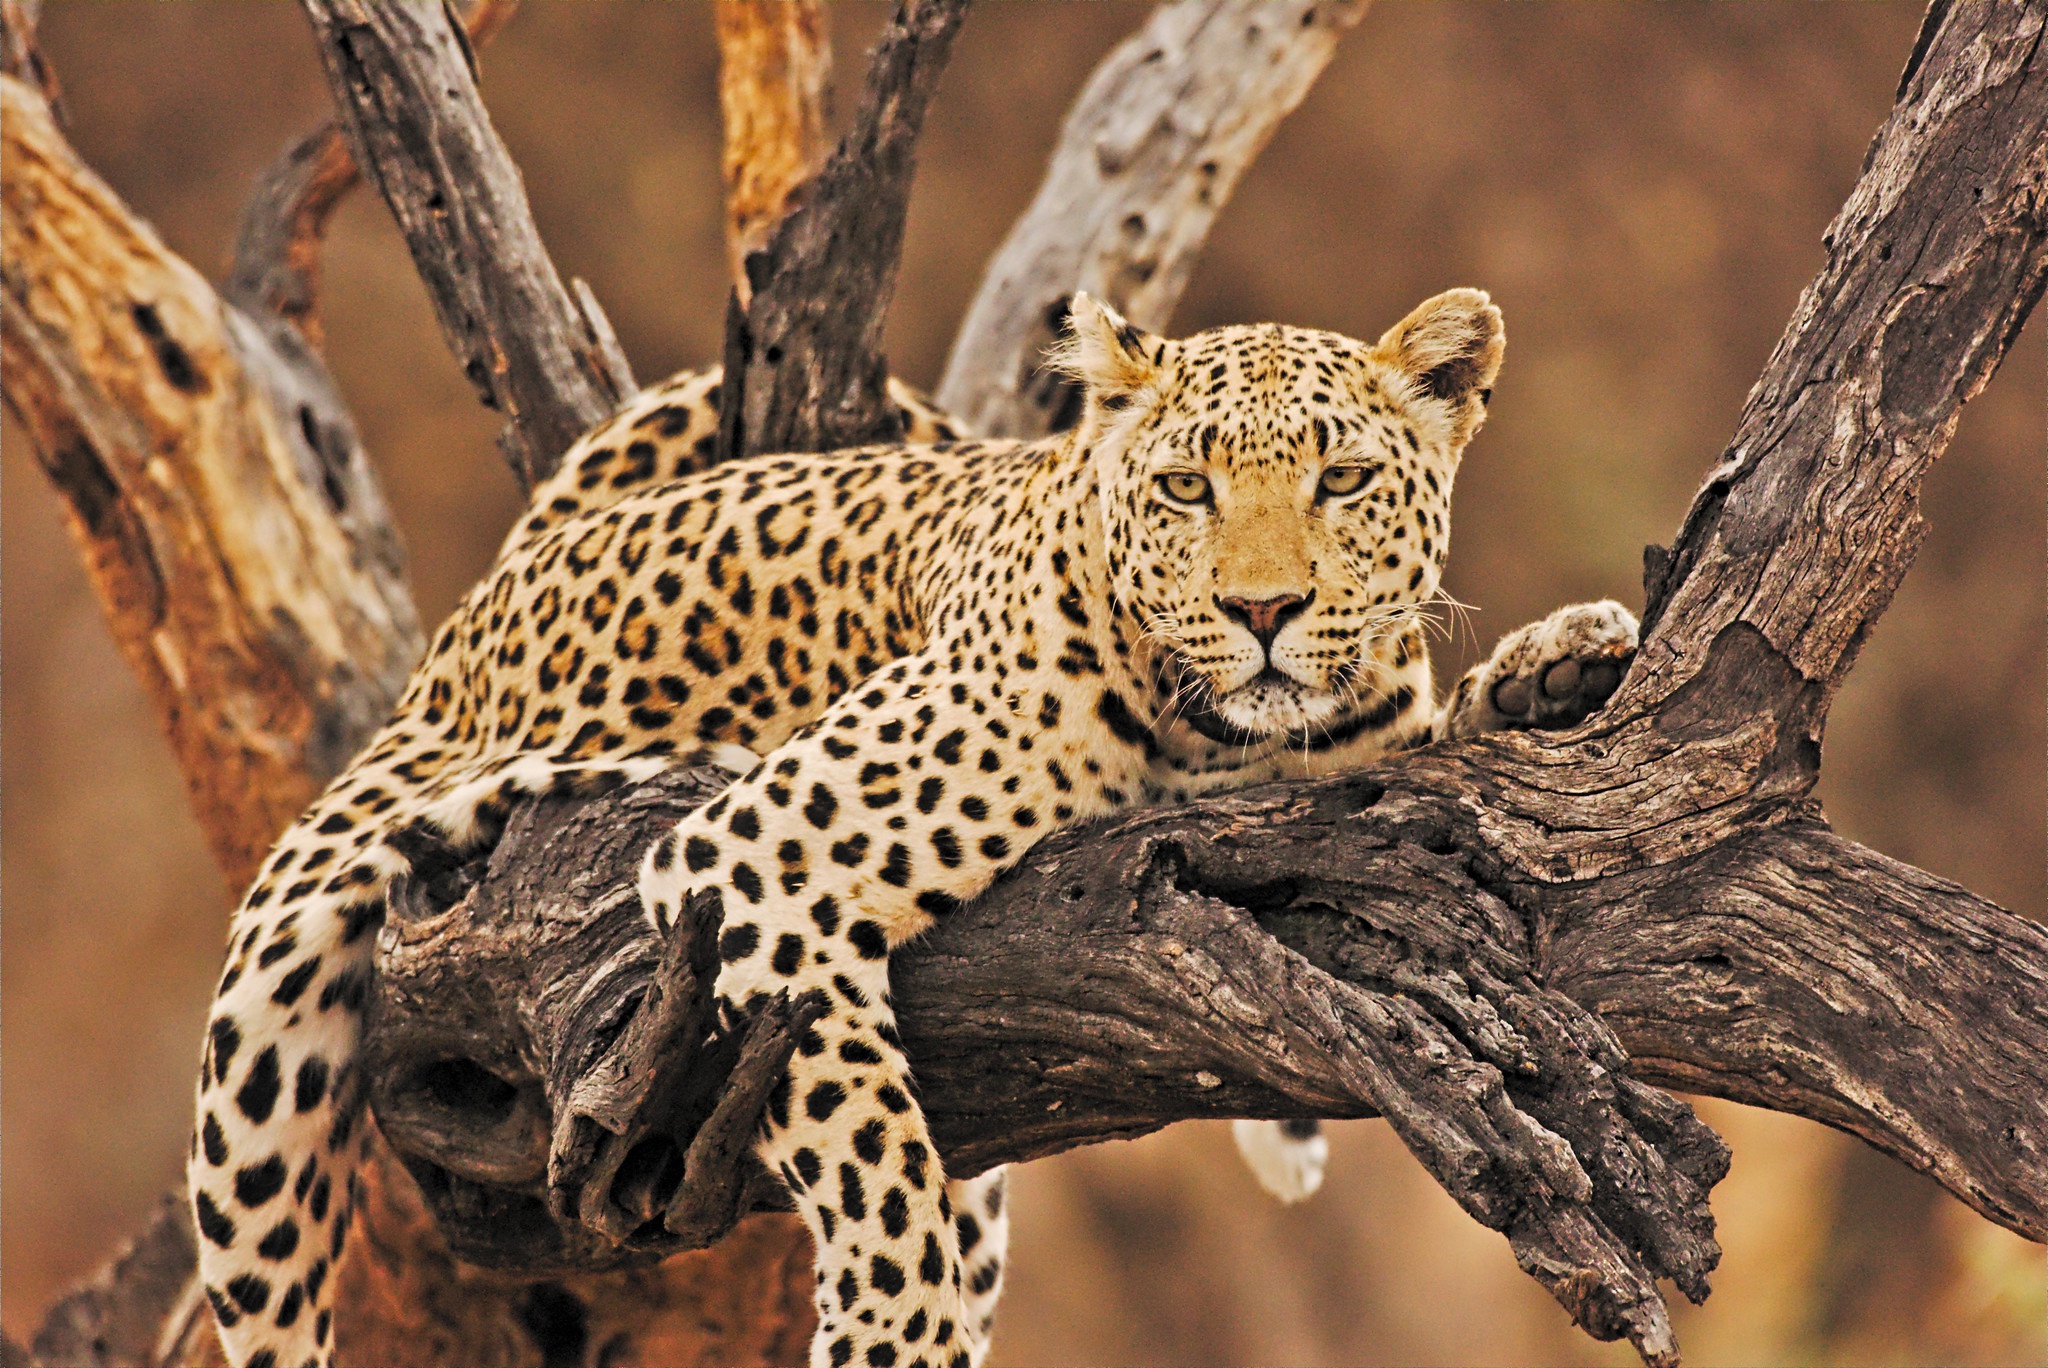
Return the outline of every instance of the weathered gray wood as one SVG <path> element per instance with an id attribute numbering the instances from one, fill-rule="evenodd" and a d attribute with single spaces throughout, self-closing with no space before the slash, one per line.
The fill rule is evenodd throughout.
<path id="1" fill-rule="evenodd" d="M 1688 1111 L 1642 1086 L 1658 1081 L 1761 1103 L 1854 1130 L 2014 1230 L 2048 1239 L 2048 932 L 1949 885 L 1831 835 L 1810 799 L 1827 705 L 1918 544 L 1917 489 L 1966 400 L 1993 370 L 2048 279 L 2048 72 L 2038 5 L 1936 6 L 1862 181 L 1829 236 L 1830 253 L 1669 555 L 1651 557 L 1651 623 L 1640 658 L 1607 708 L 1574 731 L 1509 734 L 1430 748 L 1360 775 L 1249 792 L 1061 834 L 896 962 L 895 997 L 937 1139 L 957 1173 L 1202 1115 L 1386 1115 L 1419 1158 L 1593 1334 L 1629 1337 L 1652 1363 L 1676 1356 L 1655 1276 L 1699 1293 L 1716 1254 L 1704 1205 L 1723 1153 Z M 516 821 L 478 889 L 441 915 L 439 949 L 413 953 L 404 971 L 440 981 L 413 1001 L 476 1005 L 457 1030 L 486 1058 L 548 1078 L 552 1059 L 601 1055 L 617 1030 L 514 1010 L 517 995 L 465 984 L 473 952 L 512 914 L 578 926 L 598 916 Z M 588 844 L 631 855 L 674 817 L 674 776 L 548 820 L 597 822 Z M 492 1137 L 460 1125 L 408 1138 L 416 1163 L 491 1169 Z M 431 1059 L 383 1044 L 376 1076 L 399 1080 Z M 699 1046 L 629 1060 L 674 1077 Z M 629 871 L 578 870 L 616 900 Z M 634 1239 L 674 1239 L 652 1221 Z M 682 935 L 662 964 L 694 952 Z"/>
<path id="2" fill-rule="evenodd" d="M 1598 902 L 1574 906 L 1550 943 L 1548 983 L 1597 1011 L 1629 1048 L 1634 1073 L 1651 1081 L 1820 1120 L 1854 1134 L 1935 1179 L 1982 1213 L 2038 1241 L 2048 1235 L 2048 932 L 1948 882 L 1844 839 L 1809 819 L 1747 832 L 1710 853 L 1645 876 L 1621 876 Z"/>
<path id="3" fill-rule="evenodd" d="M 500 443 L 519 478 L 529 487 L 549 475 L 567 446 L 636 391 L 635 384 L 561 280 L 539 237 L 516 166 L 491 124 L 477 88 L 473 50 L 442 5 L 375 3 L 370 0 L 304 0 L 343 125 L 361 166 L 392 209 L 450 346 L 484 405 L 507 416 Z"/>
<path id="4" fill-rule="evenodd" d="M 983 436 L 1031 438 L 1070 425 L 1079 410 L 1072 383 L 1041 369 L 1042 353 L 1060 336 L 1070 295 L 1084 288 L 1148 330 L 1164 331 L 1217 215 L 1280 121 L 1299 104 L 1334 52 L 1338 39 L 1363 16 L 1369 0 L 1274 0 L 1251 6 L 1236 0 L 1179 0 L 1159 6 L 1140 31 L 1118 46 L 1099 66 L 1068 115 L 1038 194 L 990 262 L 955 342 L 936 395 L 938 403 Z"/>
<path id="5" fill-rule="evenodd" d="M 63 1368 L 102 1368 L 162 1362 L 161 1342 L 166 1326 L 178 1324 L 197 1307 L 200 1288 L 191 1276 L 197 1260 L 196 1233 L 182 1193 L 166 1193 L 145 1228 L 87 1280 L 52 1307 L 20 1362 Z"/>
<path id="6" fill-rule="evenodd" d="M 901 438 L 897 409 L 886 397 L 887 365 L 880 342 L 894 288 L 915 161 L 915 144 L 969 0 L 904 0 L 876 47 L 853 123 L 828 162 L 803 190 L 803 203 L 777 225 L 765 248 L 745 258 L 751 296 L 743 306 L 736 291 L 728 305 L 719 438 L 719 459 L 748 454 L 821 451 Z"/>

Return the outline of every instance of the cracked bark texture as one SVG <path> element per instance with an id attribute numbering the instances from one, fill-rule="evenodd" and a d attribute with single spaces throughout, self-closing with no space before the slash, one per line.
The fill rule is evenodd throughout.
<path id="1" fill-rule="evenodd" d="M 1647 632 L 1637 661 L 1609 706 L 1577 729 L 1442 745 L 1357 775 L 1243 793 L 1053 836 L 978 902 L 898 957 L 894 979 L 904 1034 L 950 1169 L 961 1173 L 1199 1115 L 1386 1115 L 1417 1156 L 1595 1336 L 1628 1336 L 1651 1363 L 1676 1359 L 1655 1276 L 1699 1294 L 1716 1255 L 1703 1201 L 1725 1160 L 1690 1112 L 1644 1086 L 1658 1082 L 1757 1103 L 1844 1127 L 1938 1180 L 1986 1216 L 2038 1241 L 2048 1237 L 2048 934 L 1955 886 L 1832 835 L 1811 798 L 1828 704 L 1918 547 L 1918 486 L 2048 281 L 2048 66 L 2037 5 L 1934 6 L 1857 188 L 1827 234 L 1828 262 L 1808 290 L 1671 548 L 1646 553 Z M 598 996 L 613 1005 L 703 954 L 704 927 L 665 948 L 590 940 L 620 882 L 595 862 L 564 879 L 564 853 L 641 849 L 680 809 L 675 776 L 573 812 L 528 812 L 462 893 L 386 945 L 387 1001 L 491 1005 L 461 1022 L 472 1063 L 533 1113 L 495 1138 L 468 1121 L 403 1139 L 413 1162 L 481 1175 L 516 1137 L 527 1184 L 477 1181 L 441 1214 L 490 1259 L 492 1231 L 516 1207 L 578 1239 L 610 1204 L 611 1257 L 674 1246 L 662 1213 L 701 1178 L 680 1155 L 694 1137 L 674 1108 L 613 1112 L 621 1143 L 645 1142 L 646 1170 L 546 1202 L 570 1098 L 533 1083 L 615 1047 L 662 1078 L 681 1078 L 731 1041 L 649 1033 L 623 1046 L 617 1016 L 559 1009 L 564 978 L 598 981 L 548 934 L 519 947 L 558 1005 L 469 968 L 518 906 L 640 964 Z M 419 1077 L 440 1008 L 385 1014 L 380 1078 Z M 744 1186 L 729 1170 L 700 1175 L 729 1196 Z M 562 822 L 591 824 L 559 846 Z"/>
<path id="2" fill-rule="evenodd" d="M 6 401 L 32 439 L 38 459 L 58 494 L 114 639 L 150 694 L 187 780 L 195 813 L 228 883 L 245 884 L 276 836 L 387 716 L 423 646 L 398 537 L 352 420 L 315 352 L 275 316 L 225 301 L 76 157 L 37 90 L 12 76 L 0 76 L 6 162 L 0 308 Z"/>

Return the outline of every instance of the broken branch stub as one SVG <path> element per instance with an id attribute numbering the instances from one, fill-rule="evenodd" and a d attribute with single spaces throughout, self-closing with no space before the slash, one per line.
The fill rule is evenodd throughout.
<path id="1" fill-rule="evenodd" d="M 715 10 L 720 51 L 720 84 L 728 266 L 743 305 L 752 293 L 745 272 L 746 256 L 765 247 L 778 222 L 794 207 L 806 181 L 822 156 L 830 90 L 831 46 L 822 0 L 718 0 Z"/>
<path id="2" fill-rule="evenodd" d="M 895 282 L 915 161 L 915 144 L 969 0 L 904 0 L 874 51 L 861 101 L 847 134 L 805 191 L 804 202 L 777 225 L 766 247 L 745 259 L 751 297 L 743 306 L 736 291 L 728 305 L 718 447 L 719 460 L 762 453 L 823 451 L 901 438 L 901 423 L 886 394 L 887 368 L 880 341 Z"/>

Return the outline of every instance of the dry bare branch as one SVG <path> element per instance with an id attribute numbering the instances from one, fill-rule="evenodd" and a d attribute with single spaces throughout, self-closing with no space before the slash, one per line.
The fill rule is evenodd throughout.
<path id="1" fill-rule="evenodd" d="M 296 141 L 258 181 L 243 214 L 223 295 L 253 316 L 273 315 L 292 325 L 316 351 L 324 345 L 318 310 L 320 249 L 330 216 L 362 177 L 341 127 L 331 120 Z M 463 14 L 463 27 L 472 48 L 481 48 L 509 22 L 519 0 L 475 0 Z"/>
<path id="2" fill-rule="evenodd" d="M 887 364 L 881 350 L 881 334 L 894 290 L 918 135 L 969 0 L 903 0 L 875 49 L 851 128 L 805 192 L 805 202 L 777 225 L 766 247 L 745 258 L 751 295 L 742 307 L 737 291 L 728 305 L 718 451 L 720 459 L 759 453 L 824 451 L 901 437 L 897 409 L 886 397 Z"/>
<path id="3" fill-rule="evenodd" d="M 1279 0 L 1250 7 L 1230 0 L 1177 0 L 1159 7 L 1141 30 L 1116 48 L 1099 66 L 1068 115 L 1038 194 L 990 262 L 955 342 L 936 395 L 939 405 L 985 436 L 1032 438 L 1068 426 L 1078 414 L 1078 394 L 1070 383 L 1041 369 L 1041 357 L 1064 327 L 1067 299 L 1081 288 L 1109 301 L 1142 329 L 1164 331 L 1218 213 L 1279 123 L 1298 105 L 1331 57 L 1339 38 L 1363 16 L 1369 0 Z"/>
<path id="4" fill-rule="evenodd" d="M 399 545 L 348 413 L 310 350 L 288 346 L 222 299 L 74 155 L 33 87 L 0 76 L 5 112 L 3 323 L 5 394 L 59 495 L 113 635 L 163 719 L 207 841 L 230 884 L 246 883 L 272 840 L 388 714 L 422 646 Z"/>
<path id="5" fill-rule="evenodd" d="M 528 488 L 550 474 L 564 449 L 637 390 L 616 349 L 601 345 L 609 331 L 565 287 L 538 235 L 517 169 L 490 121 L 477 89 L 474 53 L 462 32 L 438 5 L 383 5 L 364 0 L 304 0 L 355 157 L 392 209 L 450 346 L 483 404 L 507 416 L 499 445 Z"/>

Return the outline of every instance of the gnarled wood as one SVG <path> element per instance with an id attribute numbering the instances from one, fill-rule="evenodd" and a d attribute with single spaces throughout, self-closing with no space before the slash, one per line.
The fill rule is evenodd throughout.
<path id="1" fill-rule="evenodd" d="M 113 635 L 161 715 L 210 848 L 231 885 L 247 883 L 272 840 L 388 714 L 422 646 L 399 544 L 348 414 L 312 352 L 225 303 L 75 156 L 32 87 L 3 76 L 5 172 L 0 176 L 5 394 L 59 495 Z"/>
<path id="2" fill-rule="evenodd" d="M 806 191 L 805 202 L 776 226 L 767 246 L 745 260 L 752 297 L 742 307 L 737 292 L 728 306 L 718 447 L 719 459 L 760 453 L 821 451 L 900 438 L 902 426 L 886 395 L 887 365 L 879 344 L 895 280 L 915 159 L 915 143 L 969 0 L 904 0 L 876 47 L 852 127 Z"/>
<path id="3" fill-rule="evenodd" d="M 892 969 L 892 985 L 936 1139 L 955 1175 L 1202 1115 L 1383 1115 L 1469 1213 L 1509 1236 L 1521 1261 L 1596 1336 L 1630 1338 L 1653 1364 L 1677 1361 L 1657 1278 L 1670 1277 L 1697 1300 L 1719 1255 L 1705 1196 L 1727 1169 L 1726 1148 L 1680 1104 L 1626 1077 L 1623 1052 L 1594 1016 L 1534 981 L 1526 932 L 1510 908 L 1474 885 L 1457 858 L 1416 848 L 1359 806 L 1373 792 L 1346 782 L 1309 790 L 1277 788 L 1068 833 L 1044 843 L 1023 868 L 916 946 Z M 454 906 L 397 896 L 384 938 L 369 1066 L 375 1109 L 455 1242 L 469 1257 L 530 1272 L 653 1256 L 720 1236 L 754 1203 L 782 1201 L 743 1143 L 700 1154 L 744 1078 L 756 1083 L 742 1138 L 789 1057 L 788 1044 L 752 1065 L 739 1041 L 696 1028 L 640 1031 L 643 1020 L 716 976 L 718 921 L 701 919 L 663 955 L 629 894 L 645 845 L 727 777 L 675 774 L 590 806 L 546 803 L 515 824 Z M 652 1107 L 593 1108 L 578 1080 L 630 1078 Z M 597 1140 L 625 1158 L 608 1166 L 573 1162 Z"/>

